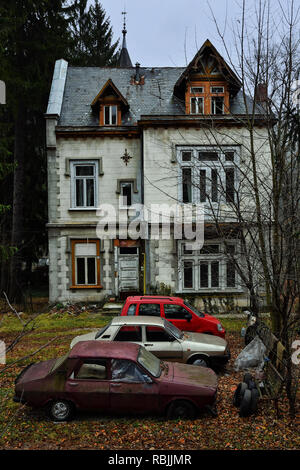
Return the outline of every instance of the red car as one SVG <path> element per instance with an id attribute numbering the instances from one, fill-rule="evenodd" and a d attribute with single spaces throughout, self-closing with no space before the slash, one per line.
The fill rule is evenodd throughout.
<path id="1" fill-rule="evenodd" d="M 92 341 L 81 341 L 74 346 L 70 352 L 63 357 L 33 364 L 24 369 L 16 379 L 14 401 L 24 403 L 30 406 L 47 408 L 53 420 L 64 421 L 69 420 L 76 409 L 122 413 L 164 413 L 171 418 L 194 418 L 198 409 L 214 405 L 217 391 L 217 376 L 212 370 L 204 367 L 175 363 L 163 362 L 142 346 L 132 343 Z"/>
<path id="2" fill-rule="evenodd" d="M 121 316 L 126 315 L 160 316 L 167 319 L 179 329 L 183 331 L 187 331 L 210 334 L 225 338 L 225 330 L 218 319 L 203 312 L 199 312 L 196 308 L 190 305 L 189 303 L 178 297 L 158 296 L 133 296 L 127 298 L 121 312 Z"/>

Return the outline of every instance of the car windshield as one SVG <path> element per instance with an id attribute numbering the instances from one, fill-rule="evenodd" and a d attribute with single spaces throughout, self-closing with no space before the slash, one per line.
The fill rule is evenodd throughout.
<path id="1" fill-rule="evenodd" d="M 98 339 L 108 328 L 111 324 L 111 321 L 109 324 L 102 328 L 96 333 L 95 338 L 96 339 Z"/>
<path id="2" fill-rule="evenodd" d="M 64 356 L 57 358 L 53 366 L 52 367 L 50 372 L 52 372 L 58 369 L 65 361 L 68 358 L 69 352 L 64 355 Z"/>
<path id="3" fill-rule="evenodd" d="M 184 301 L 184 304 L 198 316 L 200 317 L 204 317 L 204 314 L 201 312 L 200 312 L 193 306 L 186 301 Z"/>
<path id="4" fill-rule="evenodd" d="M 138 361 L 151 375 L 155 377 L 159 377 L 161 374 L 161 361 L 149 351 L 144 348 L 141 345 L 138 356 Z"/>
<path id="5" fill-rule="evenodd" d="M 164 319 L 164 327 L 167 332 L 178 339 L 184 338 L 183 337 L 183 332 L 180 330 L 170 322 Z"/>

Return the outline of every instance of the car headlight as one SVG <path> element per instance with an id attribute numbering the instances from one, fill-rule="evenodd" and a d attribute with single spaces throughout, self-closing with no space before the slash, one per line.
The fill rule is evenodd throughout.
<path id="1" fill-rule="evenodd" d="M 218 322 L 217 327 L 218 332 L 219 331 L 223 331 L 223 328 L 220 322 L 219 324 Z"/>

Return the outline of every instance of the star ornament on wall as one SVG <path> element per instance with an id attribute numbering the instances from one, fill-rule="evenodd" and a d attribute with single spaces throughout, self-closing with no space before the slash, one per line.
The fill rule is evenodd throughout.
<path id="1" fill-rule="evenodd" d="M 120 157 L 124 162 L 126 165 L 127 166 L 128 162 L 129 164 L 130 159 L 134 158 L 132 157 L 128 154 L 127 149 L 125 149 L 124 155 Z"/>

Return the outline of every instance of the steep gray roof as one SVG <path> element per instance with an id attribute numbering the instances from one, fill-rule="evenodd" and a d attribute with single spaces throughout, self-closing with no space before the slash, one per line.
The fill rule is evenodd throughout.
<path id="1" fill-rule="evenodd" d="M 174 96 L 173 92 L 175 83 L 186 68 L 182 67 L 140 68 L 140 74 L 145 76 L 144 85 L 130 85 L 131 78 L 135 73 L 135 68 L 131 67 L 126 68 L 98 67 L 75 67 L 69 66 L 65 83 L 62 107 L 58 126 L 97 126 L 99 122 L 99 115 L 91 107 L 91 102 L 110 78 L 128 102 L 130 110 L 122 118 L 122 126 L 130 126 L 136 124 L 142 115 L 185 115 L 185 107 L 183 101 Z M 231 109 L 234 114 L 245 114 L 242 95 L 240 91 L 232 101 Z M 257 108 L 257 112 L 261 115 L 262 109 Z"/>

